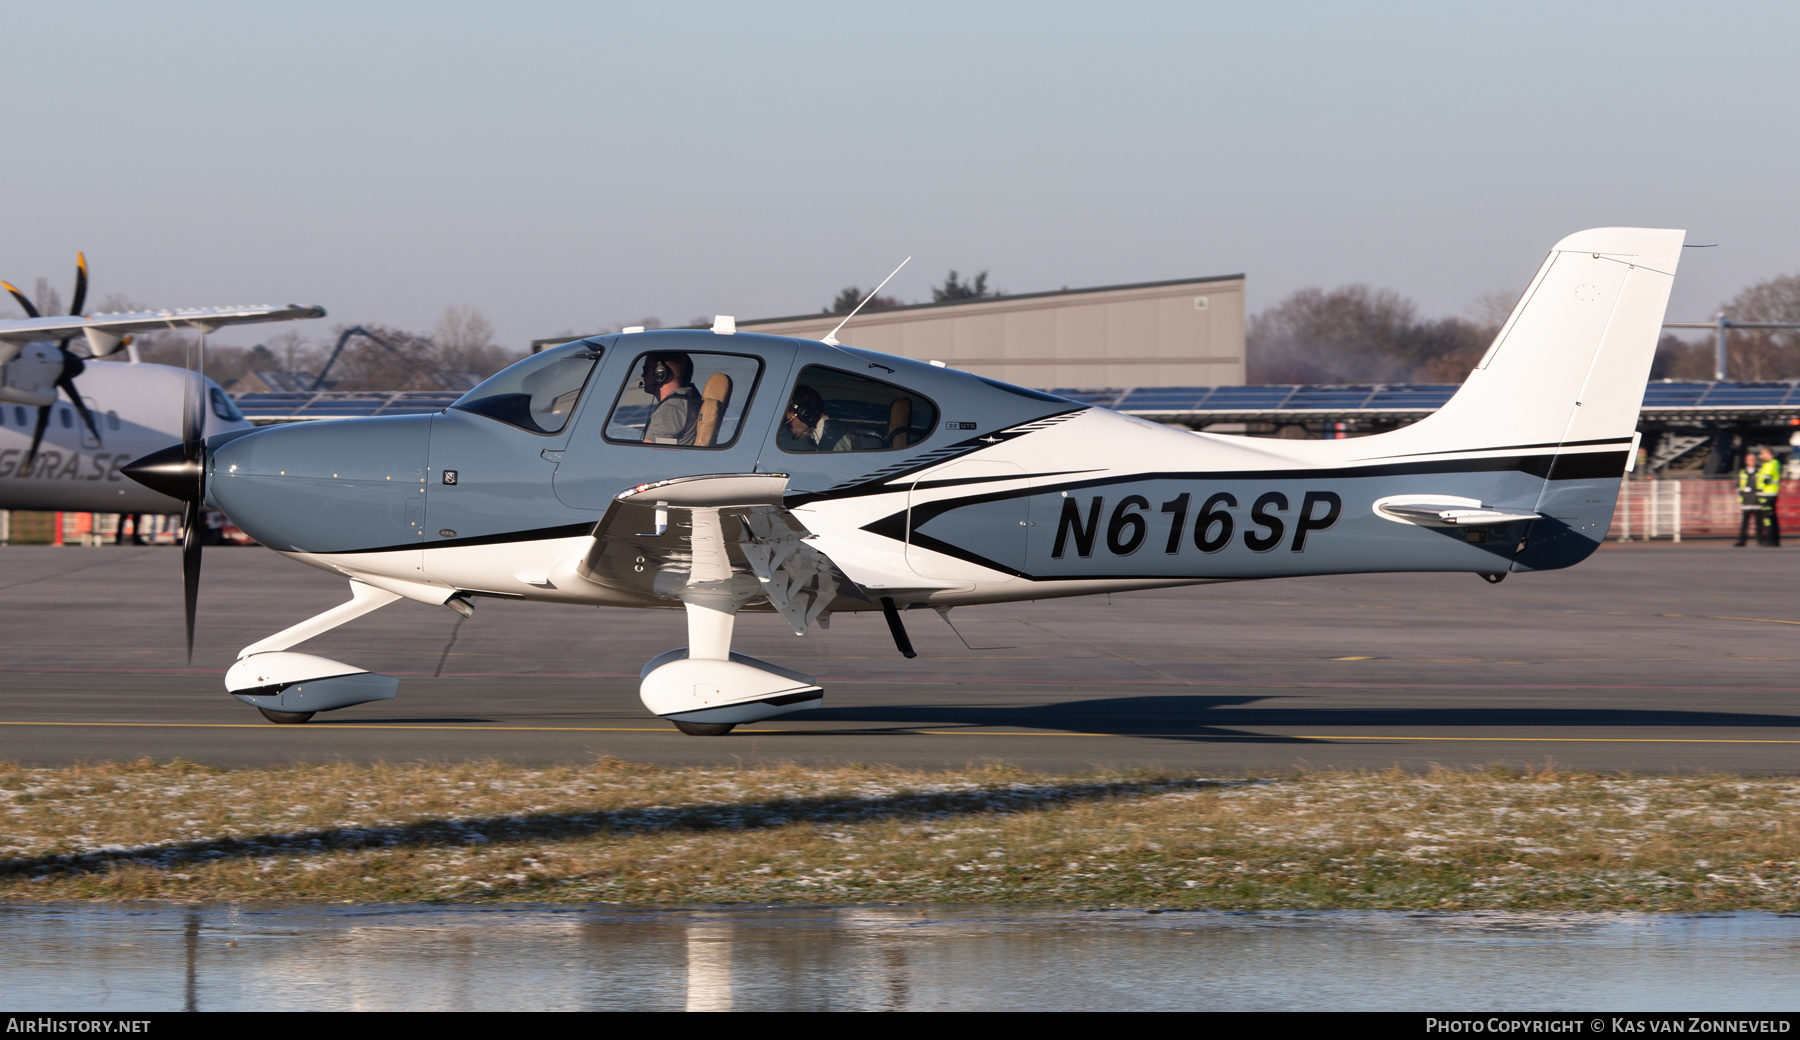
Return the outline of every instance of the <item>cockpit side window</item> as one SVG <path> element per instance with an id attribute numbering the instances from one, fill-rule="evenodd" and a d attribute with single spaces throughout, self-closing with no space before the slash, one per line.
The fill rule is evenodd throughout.
<path id="1" fill-rule="evenodd" d="M 747 407 L 761 376 L 762 360 L 753 356 L 694 351 L 668 350 L 646 352 L 634 361 L 605 428 L 605 439 L 613 443 L 709 449 L 729 448 L 740 436 Z"/>
<path id="2" fill-rule="evenodd" d="M 449 407 L 480 414 L 536 434 L 554 434 L 563 431 L 602 352 L 601 345 L 589 339 L 554 347 L 515 363 L 476 386 Z"/>
<path id="3" fill-rule="evenodd" d="M 221 420 L 232 421 L 242 421 L 244 417 L 235 404 L 218 386 L 212 386 L 209 391 L 209 397 L 213 414 Z M 116 415 L 108 412 L 112 429 L 118 428 Z"/>
<path id="4" fill-rule="evenodd" d="M 786 452 L 851 452 L 892 450 L 916 445 L 926 438 L 936 425 L 938 412 L 932 401 L 903 388 L 863 376 L 815 365 L 802 369 L 788 401 L 776 437 L 777 447 Z"/>

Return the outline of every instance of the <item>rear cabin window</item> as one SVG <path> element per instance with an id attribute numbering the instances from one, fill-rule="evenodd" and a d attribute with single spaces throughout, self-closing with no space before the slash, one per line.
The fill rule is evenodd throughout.
<path id="1" fill-rule="evenodd" d="M 762 360 L 752 356 L 690 351 L 651 351 L 637 357 L 606 424 L 605 437 L 609 442 L 674 447 L 717 449 L 731 446 L 742 432 L 743 419 L 762 370 Z"/>
<path id="2" fill-rule="evenodd" d="M 808 366 L 801 371 L 788 401 L 777 434 L 777 447 L 786 452 L 846 452 L 895 450 L 922 442 L 936 425 L 938 411 L 928 399 L 893 384 L 821 366 Z"/>
<path id="3" fill-rule="evenodd" d="M 485 416 L 536 434 L 558 434 L 567 424 L 601 353 L 600 344 L 585 340 L 548 349 L 512 365 L 484 381 L 457 400 L 449 407 Z"/>

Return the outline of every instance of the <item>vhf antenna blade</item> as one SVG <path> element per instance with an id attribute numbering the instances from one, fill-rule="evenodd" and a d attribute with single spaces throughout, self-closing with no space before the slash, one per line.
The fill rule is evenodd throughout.
<path id="1" fill-rule="evenodd" d="M 910 260 L 910 255 L 898 266 L 848 314 L 821 341 L 832 346 L 841 346 L 835 334 L 870 301 L 879 293 L 880 289 L 886 285 Z"/>

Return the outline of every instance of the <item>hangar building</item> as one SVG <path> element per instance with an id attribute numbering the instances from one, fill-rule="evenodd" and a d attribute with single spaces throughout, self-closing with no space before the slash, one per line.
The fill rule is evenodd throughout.
<path id="1" fill-rule="evenodd" d="M 1145 387 L 1242 385 L 1245 381 L 1245 280 L 1242 274 L 917 304 L 858 314 L 838 337 L 845 344 L 920 360 L 938 360 L 956 368 L 1027 387 Z M 820 339 L 842 319 L 841 315 L 818 314 L 737 322 L 740 331 Z"/>

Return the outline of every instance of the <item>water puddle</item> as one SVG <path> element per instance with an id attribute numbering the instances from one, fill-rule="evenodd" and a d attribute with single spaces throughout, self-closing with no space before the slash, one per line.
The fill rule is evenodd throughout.
<path id="1" fill-rule="evenodd" d="M 648 909 L 520 907 L 183 907 L 110 904 L 0 907 L 8 954 L 0 971 L 0 1009 L 11 1010 L 961 1010 L 1236 1010 L 1800 1010 L 1800 917 L 1775 915 L 1252 913 L 1035 910 L 896 906 Z"/>

